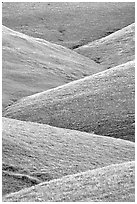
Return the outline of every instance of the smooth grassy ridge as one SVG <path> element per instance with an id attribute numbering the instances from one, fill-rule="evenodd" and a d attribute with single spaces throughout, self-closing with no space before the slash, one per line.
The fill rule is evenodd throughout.
<path id="1" fill-rule="evenodd" d="M 109 68 L 125 63 L 134 59 L 135 57 L 135 25 L 134 23 L 110 35 L 100 39 L 92 42 L 84 46 L 75 49 L 76 52 L 90 58 L 91 59 L 104 66 L 107 68 Z"/>
<path id="2" fill-rule="evenodd" d="M 124 27 L 130 24 L 135 22 L 135 2 L 17 2 L 4 2 L 2 5 L 2 24 L 10 28 L 34 37 L 37 37 L 72 48 L 79 46 L 100 38 Z"/>
<path id="3" fill-rule="evenodd" d="M 3 105 L 4 107 L 8 105 L 25 96 L 31 95 L 38 92 L 44 91 L 48 89 L 56 87 L 72 81 L 98 72 L 104 69 L 93 61 L 85 57 L 80 55 L 75 52 L 61 46 L 53 44 L 44 40 L 36 38 L 30 37 L 21 33 L 12 30 L 4 26 L 3 25 L 2 40 L 2 62 L 3 70 L 2 68 L 3 80 Z"/>
<path id="4" fill-rule="evenodd" d="M 125 139 L 133 141 L 135 140 L 134 131 L 134 117 L 135 107 L 134 100 L 135 84 L 134 76 L 135 78 L 134 68 L 135 64 L 134 60 L 129 62 L 121 65 L 88 77 L 86 77 L 83 79 L 75 81 L 63 86 L 27 97 L 20 100 L 18 102 L 7 108 L 4 114 L 5 117 L 13 118 L 25 121 L 31 121 L 35 122 L 48 124 L 54 126 L 71 129 L 74 129 L 87 132 L 94 132 L 95 134 L 108 136 Z"/>
<path id="5" fill-rule="evenodd" d="M 97 201 L 104 202 L 135 202 L 135 161 L 119 164 L 113 165 L 102 168 L 97 169 L 90 171 L 69 176 L 66 176 L 60 179 L 55 180 L 37 185 L 37 186 L 22 190 L 16 193 L 13 193 L 4 197 L 2 201 L 11 202 L 9 201 L 16 202 L 50 202 L 48 201 L 57 202 L 76 202 L 80 201 L 85 202 L 93 202 Z"/>
<path id="6" fill-rule="evenodd" d="M 77 131 L 53 127 L 48 125 L 41 124 L 16 120 L 7 118 L 3 118 L 3 124 L 2 145 L 3 149 L 2 153 L 3 167 L 3 195 L 12 192 L 18 191 L 23 188 L 30 186 L 35 185 L 41 182 L 48 181 L 54 179 L 60 178 L 63 176 L 85 171 L 113 164 L 125 162 L 134 160 L 134 143 L 129 141 L 91 134 Z"/>

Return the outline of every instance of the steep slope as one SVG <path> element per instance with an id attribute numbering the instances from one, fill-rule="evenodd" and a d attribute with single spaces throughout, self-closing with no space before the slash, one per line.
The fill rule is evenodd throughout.
<path id="1" fill-rule="evenodd" d="M 113 164 L 125 162 L 134 160 L 134 151 L 135 146 L 133 142 L 102 136 L 77 131 L 58 128 L 47 125 L 29 122 L 20 121 L 12 119 L 3 118 L 3 124 L 2 145 L 3 149 L 2 153 L 3 165 L 3 195 L 12 192 L 18 191 L 23 188 L 35 185 L 41 182 L 48 181 L 54 179 L 59 178 L 63 176 L 85 171 Z"/>
<path id="2" fill-rule="evenodd" d="M 71 81 L 82 78 L 82 77 L 96 73 L 102 70 L 103 68 L 91 60 L 85 57 L 83 57 L 75 52 L 61 46 L 53 44 L 41 39 L 36 39 L 20 33 L 14 31 L 3 26 L 2 39 L 2 62 L 3 70 L 2 68 L 3 80 L 3 102 L 4 106 L 8 105 L 13 102 L 22 97 L 29 95 L 62 85 Z"/>
<path id="3" fill-rule="evenodd" d="M 132 24 L 110 35 L 100 39 L 92 42 L 84 46 L 75 49 L 75 51 L 85 56 L 86 56 L 102 65 L 103 65 L 107 68 L 110 68 L 127 62 L 131 60 L 134 60 L 135 56 L 135 23 Z"/>
<path id="4" fill-rule="evenodd" d="M 135 2 L 76 2 L 71 2 L 10 2 L 4 2 L 2 5 L 2 24 L 10 28 L 34 37 L 37 37 L 72 48 L 76 46 L 79 46 L 103 37 L 103 36 L 120 29 L 130 24 L 135 22 Z"/>
<path id="5" fill-rule="evenodd" d="M 118 138 L 126 139 L 134 141 L 134 114 L 135 110 L 134 97 L 135 87 L 134 82 L 135 72 L 134 68 L 135 64 L 134 60 L 127 63 L 116 67 L 85 78 L 83 79 L 72 82 L 63 86 L 27 97 L 20 100 L 11 106 L 7 108 L 4 114 L 5 117 L 13 118 L 26 121 L 31 121 L 48 124 L 54 126 L 83 131 L 89 132 L 93 132 L 96 134 L 110 136 Z"/>
<path id="6" fill-rule="evenodd" d="M 125 163 L 110 166 L 89 171 L 82 173 L 64 177 L 60 179 L 40 184 L 34 187 L 29 188 L 18 192 L 10 194 L 3 198 L 3 201 L 22 202 L 46 202 L 50 201 L 55 202 L 81 202 L 79 201 L 88 202 L 94 202 L 98 201 L 103 202 L 135 202 L 135 162 L 129 162 Z"/>

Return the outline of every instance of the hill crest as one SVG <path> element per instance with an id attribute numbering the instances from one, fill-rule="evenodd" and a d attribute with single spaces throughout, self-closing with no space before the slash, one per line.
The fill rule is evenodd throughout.
<path id="1" fill-rule="evenodd" d="M 135 175 L 135 162 L 125 162 L 127 163 L 118 164 L 105 167 L 69 176 L 64 177 L 60 179 L 40 184 L 34 187 L 22 190 L 16 193 L 13 193 L 4 197 L 2 201 L 32 201 L 30 202 L 43 201 L 47 202 L 49 201 L 58 202 L 58 201 L 62 202 L 65 201 L 69 202 L 84 201 L 92 202 L 99 201 L 110 201 L 108 202 L 125 201 L 125 200 L 133 202 L 135 201 L 134 177 Z M 122 190 L 124 185 L 124 191 Z"/>
<path id="2" fill-rule="evenodd" d="M 93 132 L 97 134 L 109 136 L 120 137 L 124 139 L 128 139 L 129 135 L 131 136 L 130 140 L 134 141 L 134 129 L 132 125 L 134 122 L 134 77 L 135 73 L 134 72 L 135 61 L 132 61 L 116 67 L 82 79 L 75 81 L 63 86 L 27 97 L 20 100 L 13 105 L 8 107 L 2 116 L 28 121 L 43 123 L 64 128 L 80 130 L 80 131 Z"/>
<path id="3" fill-rule="evenodd" d="M 111 68 L 118 65 L 125 63 L 129 61 L 134 60 L 135 56 L 135 23 L 132 24 L 107 36 L 92 42 L 88 44 L 75 49 L 76 52 L 83 55 L 84 56 L 86 56 L 95 61 L 99 64 L 106 67 L 107 68 Z"/>
<path id="4" fill-rule="evenodd" d="M 2 140 L 3 148 L 2 152 L 3 158 L 3 194 L 18 191 L 23 188 L 31 186 L 41 182 L 48 181 L 54 179 L 60 178 L 63 176 L 72 174 L 109 165 L 113 163 L 119 163 L 134 160 L 134 152 L 135 144 L 132 142 L 119 139 L 96 135 L 78 131 L 54 127 L 44 124 L 35 123 L 16 120 L 14 119 L 4 118 L 2 119 L 3 127 Z"/>
<path id="5" fill-rule="evenodd" d="M 3 101 L 4 107 L 23 97 L 49 89 L 59 86 L 72 81 L 98 72 L 104 70 L 104 68 L 93 61 L 69 49 L 59 45 L 56 45 L 41 39 L 31 37 L 21 33 L 12 30 L 3 26 L 3 32 L 2 36 L 3 50 Z"/>

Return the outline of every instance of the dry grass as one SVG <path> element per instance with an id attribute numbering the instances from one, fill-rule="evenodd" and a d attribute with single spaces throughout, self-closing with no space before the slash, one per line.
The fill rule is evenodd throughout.
<path id="1" fill-rule="evenodd" d="M 134 160 L 134 143 L 129 141 L 102 136 L 98 136 L 94 134 L 90 134 L 73 130 L 70 130 L 53 127 L 47 125 L 29 122 L 20 121 L 12 119 L 3 118 L 3 129 L 2 144 L 3 150 L 2 154 L 3 162 L 3 195 L 12 192 L 18 191 L 23 188 L 37 184 L 37 182 L 41 182 L 48 181 L 52 179 L 60 178 L 63 176 L 85 171 L 113 164 L 125 162 Z"/>
<path id="2" fill-rule="evenodd" d="M 134 68 L 135 64 L 133 61 L 127 63 L 94 75 L 70 83 L 66 85 L 27 97 L 20 100 L 11 106 L 7 108 L 3 115 L 6 117 L 13 118 L 26 121 L 31 121 L 35 122 L 48 124 L 54 126 L 65 128 L 72 129 L 89 132 L 93 132 L 96 134 L 109 136 L 119 138 L 135 141 L 134 130 L 134 111 L 135 113 L 134 95 L 135 87 L 134 82 L 135 72 Z"/>
<path id="3" fill-rule="evenodd" d="M 50 202 L 48 201 L 57 202 L 76 202 L 80 201 L 87 202 L 85 201 L 91 202 L 95 201 L 108 202 L 135 202 L 135 162 L 128 162 L 126 163 L 118 164 L 105 167 L 86 172 L 73 175 L 64 177 L 60 179 L 40 184 L 34 187 L 22 190 L 16 193 L 13 193 L 4 197 L 2 201 L 19 202 Z"/>
<path id="4" fill-rule="evenodd" d="M 3 71 L 2 69 L 3 79 L 3 105 L 4 107 L 8 105 L 25 96 L 31 95 L 35 93 L 47 90 L 72 81 L 98 72 L 104 69 L 93 61 L 85 57 L 80 55 L 75 52 L 61 46 L 53 44 L 41 39 L 35 38 L 30 37 L 21 33 L 16 32 L 3 26 L 2 41 L 3 46 L 2 59 Z"/>
<path id="5" fill-rule="evenodd" d="M 4 202 L 101 202 L 135 202 L 135 131 L 135 64 L 134 60 L 135 50 L 134 38 L 135 34 L 135 2 L 96 3 L 86 2 L 52 2 L 46 3 L 36 2 L 4 2 L 2 7 L 3 23 L 2 43 L 3 49 L 2 53 L 3 75 L 3 115 L 2 124 L 3 128 L 2 141 L 2 193 Z"/>
<path id="6" fill-rule="evenodd" d="M 134 23 L 130 25 L 108 36 L 95 41 L 88 44 L 77 49 L 75 49 L 75 51 L 93 60 L 107 68 L 110 68 L 127 62 L 134 59 L 135 57 L 135 25 Z"/>
<path id="7" fill-rule="evenodd" d="M 34 37 L 37 37 L 66 46 L 72 48 L 76 46 L 80 46 L 87 43 L 100 38 L 110 33 L 120 29 L 130 24 L 135 22 L 135 3 L 133 2 L 98 2 L 92 3 L 94 2 L 52 2 L 48 3 L 44 2 L 43 3 L 35 2 L 4 2 L 2 6 L 2 24 L 10 28 Z"/>

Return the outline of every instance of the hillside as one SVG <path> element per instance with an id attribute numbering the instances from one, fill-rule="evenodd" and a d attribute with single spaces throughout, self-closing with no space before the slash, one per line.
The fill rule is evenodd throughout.
<path id="1" fill-rule="evenodd" d="M 56 202 L 94 202 L 98 201 L 103 202 L 135 202 L 135 162 L 128 162 L 126 163 L 118 164 L 105 167 L 86 172 L 73 175 L 64 177 L 60 179 L 40 184 L 36 186 L 8 195 L 3 198 L 3 201 L 10 202 L 51 202 L 49 201 Z"/>
<path id="2" fill-rule="evenodd" d="M 16 32 L 4 26 L 3 25 L 2 40 L 2 57 L 3 91 L 3 107 L 11 104 L 22 97 L 26 96 L 52 88 L 62 85 L 69 82 L 98 72 L 104 69 L 100 66 L 91 60 L 85 57 L 80 55 L 75 52 L 61 46 L 53 44 L 44 40 L 30 37 L 21 33 Z"/>
<path id="3" fill-rule="evenodd" d="M 2 5 L 2 24 L 12 29 L 34 37 L 38 37 L 46 40 L 52 42 L 60 44 L 68 47 L 73 49 L 73 48 L 103 37 L 120 29 L 130 24 L 135 22 L 135 2 L 42 2 L 4 2 Z"/>
<path id="4" fill-rule="evenodd" d="M 90 58 L 91 59 L 104 66 L 107 68 L 109 68 L 125 63 L 129 61 L 134 60 L 135 56 L 135 25 L 134 23 L 116 32 L 98 40 L 92 42 L 79 48 L 75 49 L 76 52 Z"/>
<path id="5" fill-rule="evenodd" d="M 26 187 L 29 187 L 45 181 L 60 178 L 63 176 L 69 175 L 106 166 L 113 164 L 131 161 L 135 159 L 135 147 L 134 143 L 129 141 L 91 134 L 72 130 L 58 128 L 47 125 L 29 122 L 26 122 L 7 118 L 3 118 L 2 124 L 3 122 L 2 145 L 3 149 L 2 151 L 3 173 L 3 195 L 11 192 L 15 192 L 20 190 Z"/>
<path id="6" fill-rule="evenodd" d="M 101 202 L 135 202 L 135 2 L 2 2 L 2 153 L 2 202 Z"/>
<path id="7" fill-rule="evenodd" d="M 135 140 L 134 131 L 134 126 L 135 118 L 134 120 L 135 106 L 134 102 L 135 82 L 135 69 L 134 71 L 135 64 L 134 60 L 129 62 L 121 65 L 110 69 L 85 78 L 70 83 L 50 90 L 27 97 L 22 99 L 10 106 L 6 108 L 4 115 L 6 117 L 13 118 L 25 121 L 31 121 L 35 122 L 48 124 L 54 126 L 65 128 L 78 130 L 88 132 L 93 132 L 96 134 L 125 139 L 133 141 Z"/>

